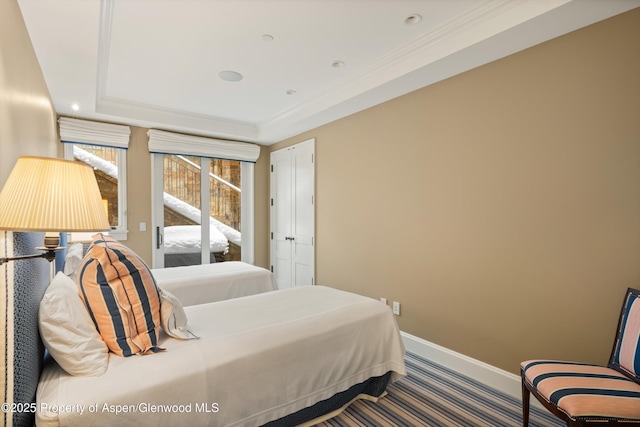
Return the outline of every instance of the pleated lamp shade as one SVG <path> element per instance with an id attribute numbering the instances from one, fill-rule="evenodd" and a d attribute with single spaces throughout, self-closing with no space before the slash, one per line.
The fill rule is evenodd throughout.
<path id="1" fill-rule="evenodd" d="M 91 167 L 76 162 L 52 158 L 32 157 L 20 157 L 15 165 L 0 194 L 0 230 L 21 231 L 49 231 L 53 232 L 82 231 L 107 231 L 110 227 L 94 173 Z"/>

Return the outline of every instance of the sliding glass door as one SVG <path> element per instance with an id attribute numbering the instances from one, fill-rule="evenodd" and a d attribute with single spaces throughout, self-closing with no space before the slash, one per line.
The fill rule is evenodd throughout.
<path id="1" fill-rule="evenodd" d="M 243 240 L 242 229 L 243 218 L 248 217 L 241 212 L 244 202 L 241 186 L 243 173 L 252 171 L 253 165 L 244 166 L 242 161 L 214 159 L 193 156 L 164 154 L 153 154 L 154 255 L 153 264 L 155 268 L 183 266 L 216 262 L 246 260 Z"/>

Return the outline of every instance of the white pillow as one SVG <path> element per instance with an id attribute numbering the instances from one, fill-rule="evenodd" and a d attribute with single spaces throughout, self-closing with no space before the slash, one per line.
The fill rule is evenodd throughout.
<path id="1" fill-rule="evenodd" d="M 78 294 L 78 285 L 70 278 L 60 271 L 54 278 L 47 289 L 39 307 L 39 327 L 42 340 L 45 346 L 56 361 L 68 374 L 79 376 L 100 376 L 106 371 L 108 363 L 108 348 L 100 336 Z"/>
<path id="2" fill-rule="evenodd" d="M 73 280 L 76 281 L 77 272 L 84 257 L 83 250 L 83 243 L 73 243 L 69 248 L 66 253 L 64 265 L 63 272 Z"/>
<path id="3" fill-rule="evenodd" d="M 160 295 L 160 314 L 162 329 L 171 337 L 182 339 L 189 339 L 200 338 L 187 330 L 187 318 L 181 303 L 176 297 L 169 292 L 158 288 Z"/>

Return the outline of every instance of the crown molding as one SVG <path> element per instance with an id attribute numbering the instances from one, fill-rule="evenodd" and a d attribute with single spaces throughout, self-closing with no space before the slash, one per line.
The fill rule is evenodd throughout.
<path id="1" fill-rule="evenodd" d="M 479 4 L 476 8 L 441 25 L 401 48 L 382 57 L 360 70 L 345 77 L 331 86 L 320 90 L 317 94 L 304 102 L 282 111 L 269 120 L 260 124 L 260 134 L 266 136 L 278 129 L 287 127 L 362 95 L 419 70 L 427 70 L 433 64 L 472 46 L 482 40 L 489 38 L 565 4 L 572 0 L 554 0 L 535 2 L 520 0 L 506 2 L 499 0 L 489 0 Z M 496 58 L 488 57 L 485 63 Z"/>
<path id="2" fill-rule="evenodd" d="M 356 112 L 492 61 L 602 19 L 603 15 L 619 13 L 633 6 L 620 1 L 607 8 L 604 4 L 586 0 L 540 0 L 533 2 L 529 0 L 488 0 L 481 2 L 473 9 L 442 24 L 408 44 L 329 85 L 319 88 L 304 101 L 276 113 L 270 118 L 261 122 L 241 121 L 141 103 L 107 95 L 107 86 L 112 25 L 115 0 L 101 0 L 96 83 L 96 113 L 120 117 L 129 121 L 138 121 L 147 126 L 177 131 L 265 144 L 270 144 Z"/>

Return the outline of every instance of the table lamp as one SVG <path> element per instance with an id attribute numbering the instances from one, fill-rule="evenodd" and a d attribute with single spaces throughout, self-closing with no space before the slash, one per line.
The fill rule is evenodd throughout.
<path id="1" fill-rule="evenodd" d="M 19 157 L 0 194 L 0 230 L 32 232 L 45 232 L 44 247 L 35 248 L 45 252 L 41 254 L 0 258 L 0 265 L 17 259 L 42 258 L 52 261 L 55 257 L 55 251 L 59 250 L 59 232 L 86 231 L 106 231 L 110 228 L 96 179 L 92 168 L 82 163 L 52 158 L 36 157 Z"/>

